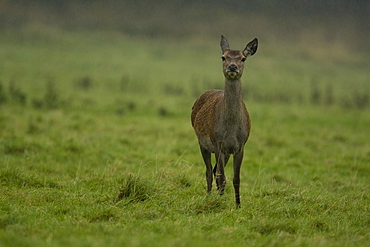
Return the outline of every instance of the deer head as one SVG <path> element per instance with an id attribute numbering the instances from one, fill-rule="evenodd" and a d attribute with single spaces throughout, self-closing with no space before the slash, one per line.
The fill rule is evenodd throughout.
<path id="1" fill-rule="evenodd" d="M 232 80 L 236 80 L 240 79 L 243 73 L 244 65 L 245 60 L 246 62 L 247 57 L 252 56 L 257 51 L 258 43 L 257 37 L 250 42 L 249 42 L 243 51 L 235 50 L 230 50 L 228 42 L 225 37 L 221 34 L 221 41 L 220 43 L 223 55 L 222 54 L 223 67 L 223 71 L 225 78 Z"/>

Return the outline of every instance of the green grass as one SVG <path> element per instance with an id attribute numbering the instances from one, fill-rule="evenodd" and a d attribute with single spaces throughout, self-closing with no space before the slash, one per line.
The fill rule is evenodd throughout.
<path id="1" fill-rule="evenodd" d="M 206 194 L 205 169 L 190 122 L 190 110 L 195 98 L 204 90 L 223 87 L 218 40 L 187 40 L 183 41 L 141 40 L 115 33 L 69 33 L 58 30 L 33 34 L 6 34 L 1 36 L 0 58 L 1 62 L 0 123 L 0 246 L 267 246 L 366 246 L 370 240 L 370 183 L 369 104 L 365 101 L 369 94 L 367 60 L 364 55 L 354 55 L 347 61 L 340 60 L 342 54 L 324 57 L 331 49 L 307 50 L 303 53 L 296 47 L 279 51 L 271 44 L 261 42 L 258 53 L 248 60 L 243 82 L 246 100 L 252 119 L 252 134 L 246 146 L 241 175 L 241 209 L 235 209 L 231 182 L 232 166 L 225 168 L 229 183 L 222 198 L 214 192 L 210 195 Z M 327 105 L 326 83 L 332 83 L 334 101 Z M 243 48 L 246 42 L 228 37 L 232 47 Z M 365 100 L 356 102 L 358 93 L 364 96 Z M 316 89 L 319 99 L 312 100 L 312 95 Z"/>

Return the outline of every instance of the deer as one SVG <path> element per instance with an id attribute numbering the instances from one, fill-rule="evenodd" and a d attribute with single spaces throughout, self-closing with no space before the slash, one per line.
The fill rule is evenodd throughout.
<path id="1" fill-rule="evenodd" d="M 226 183 L 226 178 L 224 169 L 231 155 L 233 155 L 233 165 L 234 171 L 233 182 L 235 197 L 236 207 L 240 209 L 240 170 L 244 154 L 244 147 L 249 137 L 251 129 L 251 122 L 249 114 L 243 101 L 242 94 L 241 78 L 244 70 L 244 64 L 247 58 L 255 54 L 258 46 L 258 39 L 255 38 L 247 44 L 244 50 L 231 50 L 227 39 L 221 34 L 222 66 L 225 83 L 224 90 L 210 90 L 200 95 L 193 105 L 191 115 L 191 122 L 198 140 L 201 154 L 206 167 L 207 191 L 209 195 L 212 191 L 213 175 L 216 181 L 217 190 L 220 195 L 224 194 Z M 215 156 L 215 165 L 213 169 L 211 160 L 212 152 Z"/>

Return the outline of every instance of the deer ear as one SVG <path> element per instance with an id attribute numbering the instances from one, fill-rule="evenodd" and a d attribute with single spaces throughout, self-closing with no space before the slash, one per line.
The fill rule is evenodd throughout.
<path id="1" fill-rule="evenodd" d="M 229 46 L 228 42 L 224 36 L 222 34 L 221 37 L 221 41 L 220 43 L 223 55 L 225 52 L 225 51 L 230 49 Z"/>
<path id="2" fill-rule="evenodd" d="M 249 42 L 243 51 L 244 56 L 246 57 L 254 55 L 257 50 L 258 44 L 258 39 L 256 38 L 254 39 L 250 42 Z"/>

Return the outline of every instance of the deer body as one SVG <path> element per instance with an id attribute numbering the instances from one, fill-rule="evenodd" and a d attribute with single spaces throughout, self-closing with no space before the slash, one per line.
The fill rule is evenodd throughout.
<path id="1" fill-rule="evenodd" d="M 201 95 L 193 105 L 191 117 L 191 121 L 199 142 L 201 153 L 206 166 L 207 191 L 210 193 L 212 189 L 213 176 L 215 177 L 219 193 L 223 194 L 226 183 L 226 178 L 224 174 L 224 169 L 229 159 L 230 155 L 233 155 L 234 171 L 233 185 L 234 185 L 236 205 L 240 207 L 240 197 L 239 193 L 240 181 L 240 169 L 243 158 L 244 146 L 248 139 L 251 126 L 249 114 L 242 100 L 241 87 L 241 78 L 246 58 L 253 55 L 257 49 L 258 43 L 257 38 L 250 42 L 243 51 L 230 50 L 227 40 L 221 35 L 221 42 L 223 66 L 223 71 L 225 78 L 225 90 L 210 90 Z M 212 170 L 211 153 L 215 153 L 216 159 L 216 164 Z"/>

